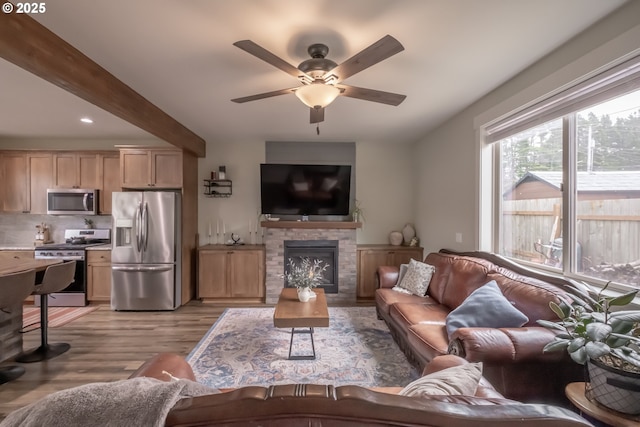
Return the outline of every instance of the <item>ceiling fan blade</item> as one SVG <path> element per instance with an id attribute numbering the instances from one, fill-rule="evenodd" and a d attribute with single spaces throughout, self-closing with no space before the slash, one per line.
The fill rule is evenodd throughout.
<path id="1" fill-rule="evenodd" d="M 340 95 L 363 100 L 381 103 L 396 106 L 403 102 L 407 95 L 404 95 L 393 93 L 370 89 L 362 88 L 346 85 L 336 85 L 342 91 Z"/>
<path id="2" fill-rule="evenodd" d="M 298 79 L 302 77 L 307 78 L 309 82 L 315 80 L 294 66 L 250 40 L 242 40 L 234 43 L 235 46 L 262 60 L 294 77 Z"/>
<path id="3" fill-rule="evenodd" d="M 327 75 L 335 75 L 338 82 L 342 81 L 355 74 L 404 50 L 404 48 L 400 42 L 390 35 L 387 35 L 371 45 L 345 61 L 330 71 Z"/>
<path id="4" fill-rule="evenodd" d="M 317 123 L 324 121 L 324 108 L 310 108 L 310 124 Z"/>
<path id="5" fill-rule="evenodd" d="M 293 88 L 283 89 L 254 95 L 238 98 L 230 100 L 237 103 L 242 103 L 271 97 L 288 94 L 290 93 L 294 93 L 298 86 Z"/>

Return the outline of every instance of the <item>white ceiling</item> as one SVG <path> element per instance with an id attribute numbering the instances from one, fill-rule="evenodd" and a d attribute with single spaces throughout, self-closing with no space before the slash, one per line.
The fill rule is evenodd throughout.
<path id="1" fill-rule="evenodd" d="M 625 0 L 266 0 L 55 0 L 46 3 L 46 13 L 33 17 L 201 137 L 207 141 L 295 140 L 412 142 L 620 6 Z M 0 59 L 0 140 L 21 138 L 146 139 L 151 135 Z M 241 104 L 232 103 L 229 99 L 299 85 L 293 77 L 231 45 L 237 40 L 250 39 L 295 66 L 307 58 L 306 47 L 315 42 L 329 45 L 329 58 L 340 63 L 389 33 L 402 43 L 406 50 L 347 79 L 346 84 L 408 95 L 399 107 L 340 97 L 327 108 L 319 137 L 309 122 L 309 110 L 292 94 Z M 96 121 L 91 127 L 78 122 L 81 116 L 90 116 Z"/>

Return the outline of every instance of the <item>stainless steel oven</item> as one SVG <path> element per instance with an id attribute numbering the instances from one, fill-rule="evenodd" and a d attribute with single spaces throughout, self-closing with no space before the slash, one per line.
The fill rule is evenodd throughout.
<path id="1" fill-rule="evenodd" d="M 85 248 L 71 248 L 70 245 L 65 246 L 61 245 L 48 245 L 36 249 L 34 255 L 36 259 L 60 259 L 64 261 L 76 260 L 76 268 L 73 282 L 66 288 L 59 292 L 55 293 L 49 294 L 48 300 L 49 306 L 87 306 L 86 289 L 86 273 L 85 252 Z M 34 303 L 36 306 L 40 306 L 40 298 L 35 298 Z"/>
<path id="2" fill-rule="evenodd" d="M 59 292 L 50 294 L 48 300 L 49 306 L 83 306 L 87 305 L 87 290 L 86 277 L 87 273 L 86 262 L 86 249 L 91 246 L 110 243 L 111 229 L 72 229 L 70 230 L 65 230 L 65 243 L 44 245 L 36 248 L 34 255 L 36 259 L 60 259 L 64 261 L 76 260 L 76 268 L 74 280 L 68 287 Z M 40 298 L 35 298 L 35 305 L 40 305 Z"/>

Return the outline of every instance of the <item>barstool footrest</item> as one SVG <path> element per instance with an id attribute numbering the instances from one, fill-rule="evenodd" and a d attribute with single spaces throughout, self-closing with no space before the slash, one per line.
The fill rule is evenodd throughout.
<path id="1" fill-rule="evenodd" d="M 0 384 L 4 384 L 14 380 L 18 378 L 24 374 L 26 370 L 23 367 L 15 365 L 0 367 Z"/>
<path id="2" fill-rule="evenodd" d="M 41 346 L 30 351 L 22 353 L 22 354 L 15 358 L 16 361 L 22 363 L 32 363 L 50 359 L 55 357 L 69 350 L 70 346 L 68 343 L 57 343 L 53 344 L 48 344 L 45 346 Z"/>

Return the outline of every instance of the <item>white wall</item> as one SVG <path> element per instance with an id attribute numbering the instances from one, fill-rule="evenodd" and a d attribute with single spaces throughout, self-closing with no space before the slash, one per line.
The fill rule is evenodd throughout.
<path id="1" fill-rule="evenodd" d="M 361 203 L 366 221 L 363 228 L 357 231 L 357 243 L 387 243 L 389 231 L 400 230 L 406 222 L 413 222 L 413 184 L 411 168 L 407 167 L 410 163 L 412 149 L 411 145 L 403 145 L 356 142 L 356 196 Z M 198 175 L 201 181 L 210 177 L 211 170 L 217 170 L 219 165 L 225 165 L 227 177 L 233 181 L 233 195 L 228 198 L 210 198 L 203 195 L 203 188 L 200 188 L 198 204 L 200 244 L 207 244 L 209 223 L 212 228 L 212 243 L 215 243 L 216 221 L 224 221 L 227 233 L 233 232 L 241 234 L 242 238 L 248 240 L 249 221 L 256 222 L 259 216 L 260 202 L 260 191 L 259 164 L 265 161 L 265 141 L 231 141 L 229 142 L 207 142 L 207 157 L 198 160 Z"/>
<path id="2" fill-rule="evenodd" d="M 490 232 L 490 217 L 481 224 L 479 214 L 479 175 L 487 176 L 480 168 L 481 150 L 487 149 L 480 146 L 479 127 L 513 110 L 572 84 L 617 61 L 622 57 L 638 53 L 640 36 L 640 2 L 634 1 L 623 7 L 476 102 L 429 134 L 416 144 L 413 165 L 417 172 L 415 225 L 426 253 L 443 248 L 458 250 L 478 250 L 481 232 Z M 456 233 L 462 233 L 462 243 L 455 242 Z"/>

